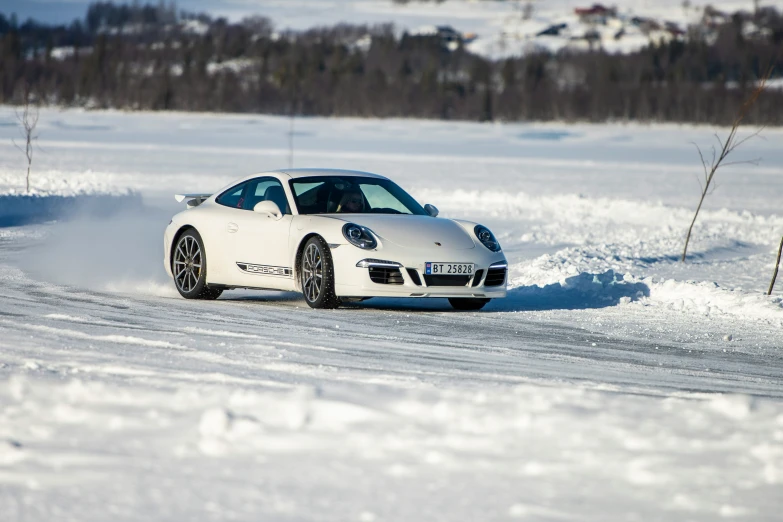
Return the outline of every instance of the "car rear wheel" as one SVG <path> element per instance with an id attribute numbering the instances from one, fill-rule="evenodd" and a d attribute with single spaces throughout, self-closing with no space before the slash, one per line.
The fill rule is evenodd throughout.
<path id="1" fill-rule="evenodd" d="M 206 284 L 207 265 L 205 251 L 202 239 L 195 229 L 189 229 L 182 234 L 177 241 L 172 256 L 172 271 L 177 289 L 182 296 L 187 299 L 198 299 L 211 300 L 216 299 L 222 294 L 222 289 L 211 287 Z"/>
<path id="2" fill-rule="evenodd" d="M 334 292 L 334 270 L 330 251 L 325 241 L 320 236 L 315 236 L 306 243 L 300 259 L 300 279 L 302 291 L 308 305 L 313 308 L 337 308 L 341 302 Z"/>
<path id="3" fill-rule="evenodd" d="M 483 308 L 490 300 L 489 298 L 449 298 L 448 300 L 454 309 L 461 310 L 479 310 Z"/>

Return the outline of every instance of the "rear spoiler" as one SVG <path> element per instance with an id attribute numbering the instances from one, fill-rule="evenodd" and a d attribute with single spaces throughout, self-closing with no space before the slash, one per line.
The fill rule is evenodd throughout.
<path id="1" fill-rule="evenodd" d="M 198 206 L 211 196 L 213 194 L 176 194 L 174 197 L 177 202 L 181 202 L 187 199 L 187 207 L 192 208 Z"/>

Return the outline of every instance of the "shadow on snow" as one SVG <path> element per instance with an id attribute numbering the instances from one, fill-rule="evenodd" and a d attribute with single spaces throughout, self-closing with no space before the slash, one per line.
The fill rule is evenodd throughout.
<path id="1" fill-rule="evenodd" d="M 509 290 L 506 299 L 493 299 L 481 312 L 508 312 L 587 309 L 597 309 L 615 306 L 624 301 L 635 301 L 643 297 L 650 297 L 650 288 L 644 283 L 626 281 L 622 275 L 610 270 L 601 274 L 582 273 L 567 278 L 563 281 L 543 286 L 532 285 L 513 288 Z M 346 305 L 352 307 L 374 309 L 425 312 L 440 312 L 452 310 L 446 299 L 388 298 L 374 298 L 368 301 Z"/>

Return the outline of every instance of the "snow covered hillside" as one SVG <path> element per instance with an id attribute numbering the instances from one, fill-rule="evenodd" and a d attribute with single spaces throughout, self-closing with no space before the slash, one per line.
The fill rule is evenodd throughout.
<path id="1" fill-rule="evenodd" d="M 93 212 L 88 204 L 55 221 L 0 227 L 0 512 L 2 521 L 95 520 L 598 520 L 777 520 L 783 504 L 783 279 L 772 298 L 764 295 L 783 228 L 783 130 L 770 129 L 738 151 L 735 160 L 762 158 L 759 166 L 740 164 L 722 171 L 695 230 L 689 264 L 676 262 L 699 190 L 700 163 L 693 142 L 709 148 L 714 128 L 669 126 L 456 123 L 400 120 L 296 119 L 294 165 L 362 169 L 389 175 L 421 201 L 438 205 L 442 215 L 481 221 L 498 235 L 511 265 L 511 292 L 479 313 L 454 313 L 445 301 L 375 299 L 333 311 L 312 311 L 296 293 L 229 291 L 214 303 L 181 300 L 163 272 L 161 235 L 171 215 L 181 208 L 171 197 L 178 191 L 211 192 L 244 174 L 288 166 L 289 119 L 264 116 L 43 110 L 31 183 L 39 196 L 112 195 L 112 212 Z M 12 108 L 0 108 L 0 213 L 23 187 L 23 157 L 10 141 L 17 135 Z"/>
<path id="2" fill-rule="evenodd" d="M 621 0 L 602 3 L 608 7 L 617 7 L 617 16 L 597 25 L 576 15 L 575 8 L 590 9 L 596 2 L 588 0 L 453 0 L 424 2 L 412 0 L 406 4 L 384 0 L 182 0 L 176 3 L 178 8 L 193 12 L 204 12 L 236 21 L 246 16 L 259 15 L 270 18 L 278 29 L 308 29 L 313 27 L 343 23 L 356 24 L 394 24 L 398 31 L 427 32 L 438 26 L 450 26 L 460 33 L 473 35 L 476 39 L 467 46 L 471 51 L 490 57 L 514 56 L 536 49 L 558 50 L 565 47 L 586 48 L 585 37 L 591 31 L 608 52 L 628 52 L 641 48 L 650 42 L 669 38 L 666 22 L 676 31 L 685 30 L 688 25 L 699 21 L 708 5 L 726 13 L 754 10 L 753 0 L 690 0 L 687 6 L 680 0 Z M 15 12 L 21 20 L 31 17 L 44 22 L 69 23 L 72 19 L 84 17 L 89 0 L 6 0 L 0 12 L 9 15 Z M 540 35 L 544 31 L 562 24 L 568 25 L 559 35 Z M 761 0 L 760 7 L 771 6 L 783 9 L 783 0 Z M 635 17 L 653 21 L 653 27 L 631 22 Z M 531 16 L 525 16 L 525 5 L 532 4 Z"/>

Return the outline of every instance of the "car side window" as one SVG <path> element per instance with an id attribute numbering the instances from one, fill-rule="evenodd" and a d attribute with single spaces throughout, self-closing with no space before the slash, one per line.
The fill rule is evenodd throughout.
<path id="1" fill-rule="evenodd" d="M 243 202 L 244 202 L 243 195 L 248 183 L 247 181 L 229 189 L 216 198 L 216 203 L 226 206 L 236 208 L 242 208 Z"/>
<path id="2" fill-rule="evenodd" d="M 324 181 L 319 181 L 311 183 L 303 182 L 301 180 L 296 183 L 291 182 L 290 186 L 292 190 L 297 207 L 300 213 L 309 214 L 322 213 L 326 211 L 326 197 L 329 191 L 327 186 Z"/>
<path id="3" fill-rule="evenodd" d="M 242 206 L 243 209 L 252 211 L 257 203 L 264 201 L 271 201 L 275 203 L 283 214 L 290 214 L 291 212 L 283 186 L 281 182 L 275 178 L 267 177 L 254 179 L 248 182 L 248 186 Z"/>

